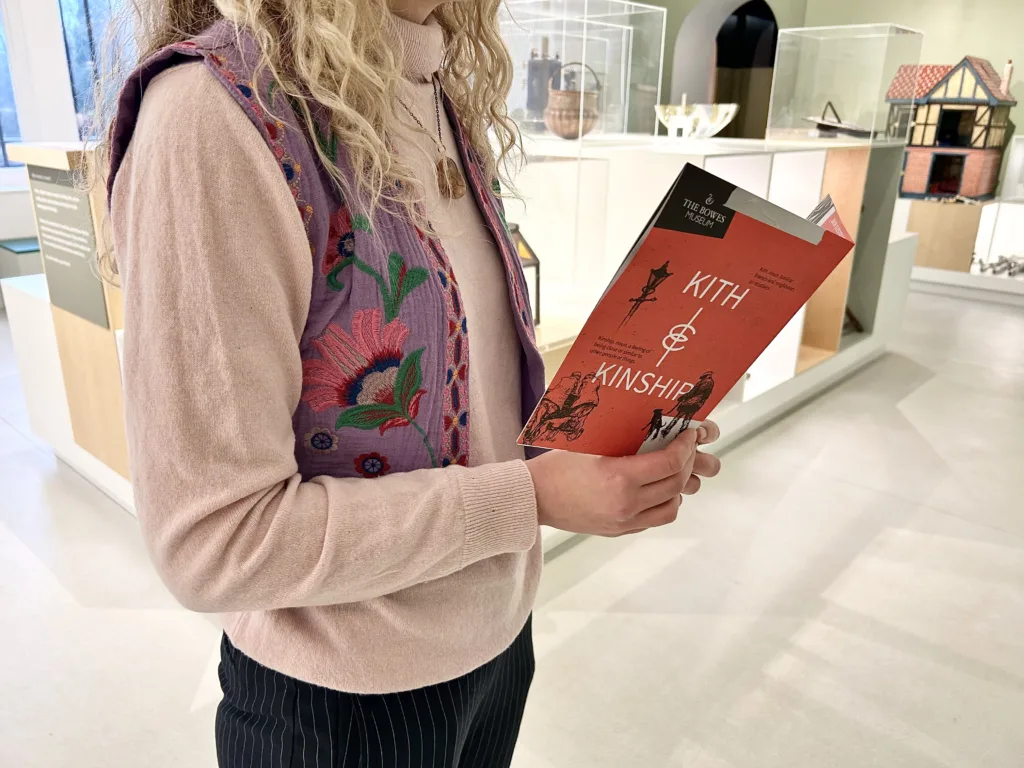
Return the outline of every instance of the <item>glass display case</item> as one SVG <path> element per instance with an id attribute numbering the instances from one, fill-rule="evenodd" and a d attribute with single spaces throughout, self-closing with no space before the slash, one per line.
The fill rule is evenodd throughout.
<path id="1" fill-rule="evenodd" d="M 1007 199 L 1024 200 L 1024 136 L 1014 136 L 1011 140 L 1007 149 L 1008 155 L 1005 168 L 1002 187 L 1002 197 Z"/>
<path id="2" fill-rule="evenodd" d="M 620 0 L 507 0 L 502 9 L 501 32 L 514 60 L 514 79 L 508 99 L 509 112 L 525 134 L 553 134 L 569 140 L 587 135 L 655 134 L 656 130 L 655 108 L 661 88 L 666 9 Z"/>
<path id="3" fill-rule="evenodd" d="M 911 127 L 911 108 L 917 95 L 917 82 L 923 36 L 919 31 L 890 24 L 783 29 L 779 35 L 767 130 L 768 139 L 838 138 L 861 140 L 868 144 L 883 142 L 905 144 Z"/>

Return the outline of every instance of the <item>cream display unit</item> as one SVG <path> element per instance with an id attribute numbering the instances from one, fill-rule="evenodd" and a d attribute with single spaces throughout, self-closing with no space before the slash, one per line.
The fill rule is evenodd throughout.
<path id="1" fill-rule="evenodd" d="M 10 278 L 0 281 L 32 432 L 48 443 L 57 456 L 130 511 L 133 507 L 124 423 L 121 378 L 116 335 L 123 326 L 121 290 L 101 280 L 96 270 L 97 248 L 105 247 L 103 217 L 105 203 L 101 189 L 90 193 L 78 190 L 76 178 L 89 161 L 89 154 L 80 143 L 57 144 L 18 144 L 7 147 L 11 158 L 26 165 L 37 232 L 39 236 L 43 273 Z"/>
<path id="2" fill-rule="evenodd" d="M 906 231 L 921 231 L 922 249 L 927 239 L 931 258 L 922 259 L 920 251 L 913 272 L 912 289 L 922 292 L 1024 307 L 1024 198 L 1006 197 L 976 205 L 959 205 L 914 201 L 907 216 Z M 919 205 L 935 206 L 925 212 L 929 218 L 920 222 Z M 1004 189 L 1013 189 L 1014 180 L 1008 174 L 1004 181 Z"/>
<path id="3" fill-rule="evenodd" d="M 892 227 L 894 237 L 906 232 L 920 233 L 920 243 L 913 273 L 912 288 L 916 291 L 1019 306 L 1024 306 L 1024 250 L 1024 137 L 1014 137 L 1010 142 L 1000 196 L 993 200 L 970 204 L 904 199 L 897 200 Z M 1019 261 L 1020 265 L 1007 262 Z"/>

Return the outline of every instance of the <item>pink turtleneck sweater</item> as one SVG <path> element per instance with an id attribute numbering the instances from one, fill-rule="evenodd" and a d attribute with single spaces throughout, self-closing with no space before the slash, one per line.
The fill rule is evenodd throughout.
<path id="1" fill-rule="evenodd" d="M 223 614 L 225 629 L 236 647 L 268 667 L 322 686 L 352 692 L 377 693 L 411 689 L 458 677 L 500 654 L 518 634 L 532 608 L 542 563 L 532 480 L 515 441 L 521 428 L 519 348 L 500 257 L 470 194 L 455 202 L 439 198 L 435 177 L 436 148 L 431 138 L 412 131 L 397 148 L 426 183 L 426 207 L 457 275 L 470 328 L 471 467 L 427 470 L 369 480 L 321 477 L 302 483 L 295 463 L 291 420 L 302 386 L 298 345 L 308 310 L 312 277 L 307 239 L 276 161 L 242 110 L 202 64 L 185 64 L 158 77 L 147 90 L 132 143 L 113 190 L 112 221 L 126 305 L 125 388 L 131 466 L 140 523 L 155 563 L 168 586 L 190 608 Z M 430 75 L 440 67 L 443 40 L 439 27 L 395 20 L 393 38 L 402 51 L 408 86 L 405 102 L 429 129 L 437 126 Z M 442 137 L 450 157 L 459 161 L 452 132 L 442 110 Z"/>

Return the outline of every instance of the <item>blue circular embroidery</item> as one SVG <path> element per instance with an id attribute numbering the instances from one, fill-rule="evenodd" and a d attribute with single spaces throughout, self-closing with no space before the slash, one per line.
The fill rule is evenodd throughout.
<path id="1" fill-rule="evenodd" d="M 339 255 L 345 258 L 353 256 L 355 253 L 355 236 L 353 232 L 348 232 L 340 236 L 337 247 Z"/>
<path id="2" fill-rule="evenodd" d="M 306 445 L 311 452 L 318 454 L 328 454 L 334 452 L 338 447 L 338 441 L 336 435 L 326 428 L 318 428 L 306 435 Z"/>

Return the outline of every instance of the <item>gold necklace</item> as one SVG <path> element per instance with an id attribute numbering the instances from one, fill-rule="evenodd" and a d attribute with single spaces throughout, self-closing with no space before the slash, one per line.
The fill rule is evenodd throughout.
<path id="1" fill-rule="evenodd" d="M 441 128 L 440 103 L 438 81 L 436 75 L 432 79 L 434 94 L 434 101 L 437 126 L 437 138 L 433 137 L 413 110 L 399 97 L 398 101 L 409 114 L 421 130 L 431 136 L 439 153 L 439 158 L 436 163 L 436 173 L 439 190 L 443 196 L 449 199 L 460 199 L 466 194 L 467 186 L 465 179 L 454 159 L 449 156 L 444 146 Z"/>

